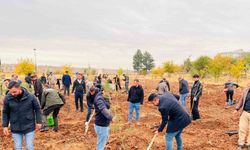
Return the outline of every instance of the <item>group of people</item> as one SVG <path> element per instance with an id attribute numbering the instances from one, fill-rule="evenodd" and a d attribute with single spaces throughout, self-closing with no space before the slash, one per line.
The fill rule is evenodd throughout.
<path id="1" fill-rule="evenodd" d="M 54 123 L 53 131 L 58 132 L 59 128 L 58 123 L 58 115 L 62 107 L 66 102 L 66 96 L 70 96 L 70 92 L 74 93 L 75 103 L 75 111 L 84 112 L 83 102 L 84 96 L 86 93 L 87 109 L 86 120 L 85 125 L 89 125 L 90 117 L 94 109 L 95 118 L 94 127 L 97 138 L 96 150 L 103 150 L 108 140 L 110 132 L 110 123 L 112 122 L 113 116 L 110 111 L 111 97 L 113 90 L 120 90 L 118 76 L 114 78 L 116 89 L 106 89 L 104 83 L 112 84 L 107 75 L 103 76 L 98 76 L 93 82 L 87 81 L 81 73 L 76 73 L 76 79 L 72 82 L 68 71 L 66 71 L 61 80 L 64 88 L 63 95 L 56 88 L 52 73 L 46 78 L 43 74 L 39 79 L 37 75 L 28 74 L 25 78 L 24 84 L 15 73 L 9 79 L 5 79 L 4 84 L 6 88 L 4 100 L 2 121 L 3 131 L 5 135 L 9 135 L 9 124 L 14 142 L 15 149 L 22 149 L 23 136 L 25 137 L 26 149 L 30 150 L 34 150 L 34 138 L 35 130 L 39 130 L 43 133 L 49 129 L 48 122 L 48 116 L 52 116 Z M 173 138 L 176 138 L 177 150 L 182 150 L 182 131 L 193 121 L 200 120 L 199 103 L 202 93 L 203 87 L 198 74 L 193 75 L 194 81 L 189 91 L 189 83 L 183 77 L 179 77 L 179 94 L 171 92 L 170 84 L 164 77 L 158 84 L 155 92 L 151 93 L 148 97 L 148 102 L 157 107 L 162 117 L 161 125 L 155 130 L 155 134 L 162 132 L 167 124 L 166 137 L 166 149 L 171 150 Z M 129 77 L 124 74 L 125 90 L 127 93 L 127 100 L 129 104 L 128 109 L 128 124 L 133 123 L 133 112 L 136 111 L 135 121 L 137 125 L 140 125 L 140 109 L 144 102 L 145 93 L 143 87 L 137 78 L 129 88 Z M 249 132 L 248 128 L 250 124 L 248 120 L 250 119 L 250 82 L 247 89 L 244 92 L 236 108 L 235 113 L 240 111 L 243 112 L 240 119 L 239 130 L 239 150 L 244 147 L 246 138 L 250 149 Z M 234 88 L 240 86 L 230 81 L 225 84 L 226 102 L 226 106 L 235 104 L 233 98 Z M 191 118 L 186 108 L 187 98 L 190 97 Z"/>

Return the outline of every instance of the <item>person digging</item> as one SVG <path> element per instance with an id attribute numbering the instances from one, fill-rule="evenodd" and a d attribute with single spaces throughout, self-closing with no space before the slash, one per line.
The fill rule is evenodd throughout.
<path id="1" fill-rule="evenodd" d="M 182 142 L 182 133 L 183 129 L 187 127 L 191 122 L 189 115 L 178 102 L 176 98 L 173 94 L 167 92 L 163 95 L 158 95 L 155 93 L 150 94 L 149 98 L 148 96 L 148 101 L 153 104 L 153 105 L 158 107 L 159 112 L 161 113 L 162 119 L 161 125 L 160 125 L 158 129 L 155 133 L 157 136 L 158 132 L 162 132 L 166 125 L 168 124 L 166 134 L 166 150 L 172 150 L 172 142 L 174 137 L 176 138 L 177 148 L 177 150 L 182 150 L 183 145 Z"/>
<path id="2" fill-rule="evenodd" d="M 43 128 L 39 131 L 43 132 L 48 130 L 49 129 L 47 121 L 47 117 L 52 113 L 53 118 L 54 122 L 54 126 L 53 131 L 58 132 L 58 115 L 61 107 L 64 105 L 65 101 L 62 95 L 59 94 L 55 89 L 49 88 L 49 86 L 50 85 L 46 84 L 44 86 L 44 92 L 42 94 L 41 107 L 43 111 Z"/>

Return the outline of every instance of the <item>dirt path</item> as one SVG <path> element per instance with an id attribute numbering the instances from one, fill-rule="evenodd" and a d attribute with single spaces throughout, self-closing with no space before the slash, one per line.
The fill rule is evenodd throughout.
<path id="1" fill-rule="evenodd" d="M 184 150 L 233 150 L 236 148 L 237 140 L 237 136 L 230 137 L 223 133 L 227 130 L 234 130 L 238 129 L 238 119 L 232 116 L 233 108 L 224 109 L 225 100 L 225 96 L 222 90 L 223 86 L 205 85 L 203 90 L 205 91 L 201 100 L 200 111 L 201 111 L 202 121 L 193 123 L 184 131 L 183 137 L 184 141 Z M 141 113 L 141 119 L 142 125 L 138 126 L 134 125 L 126 125 L 128 109 L 127 96 L 124 94 L 118 94 L 117 98 L 114 97 L 112 101 L 112 110 L 116 115 L 114 120 L 111 125 L 111 133 L 107 147 L 108 150 L 139 150 L 146 149 L 147 146 L 154 134 L 152 132 L 150 128 L 155 125 L 159 124 L 161 120 L 158 110 L 154 107 L 146 103 L 142 106 Z M 35 146 L 36 150 L 95 150 L 96 137 L 93 127 L 93 120 L 91 123 L 87 137 L 84 137 L 84 128 L 86 109 L 85 109 L 84 113 L 75 112 L 73 96 L 72 96 L 67 101 L 66 106 L 62 108 L 61 112 L 59 115 L 59 124 L 60 130 L 57 134 L 52 131 L 44 133 L 36 132 Z M 0 147 L 5 150 L 12 149 L 12 139 L 9 137 L 4 137 L 1 128 L 0 133 Z M 161 150 L 165 149 L 165 141 L 164 134 L 157 137 L 152 149 L 157 150 Z M 155 88 L 156 83 L 147 79 L 145 87 L 145 100 L 149 93 Z M 178 83 L 172 83 L 173 89 L 176 93 L 177 89 Z M 241 90 L 237 90 L 235 98 L 239 100 Z"/>

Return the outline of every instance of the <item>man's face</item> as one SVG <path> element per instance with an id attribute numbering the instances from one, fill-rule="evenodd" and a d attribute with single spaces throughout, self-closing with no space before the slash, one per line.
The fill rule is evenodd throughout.
<path id="1" fill-rule="evenodd" d="M 198 81 L 200 79 L 198 78 L 194 78 L 195 81 Z"/>
<path id="2" fill-rule="evenodd" d="M 9 91 L 12 96 L 16 97 L 21 94 L 21 88 L 19 86 L 18 88 L 14 87 L 9 90 Z"/>
<path id="3" fill-rule="evenodd" d="M 157 96 L 152 102 L 152 103 L 154 106 L 158 106 L 159 104 L 159 98 Z"/>
<path id="4" fill-rule="evenodd" d="M 139 84 L 139 82 L 135 81 L 134 82 L 134 86 L 138 86 Z"/>
<path id="5" fill-rule="evenodd" d="M 82 75 L 78 74 L 77 77 L 77 79 L 81 80 L 82 79 Z"/>
<path id="6" fill-rule="evenodd" d="M 93 92 L 90 91 L 91 96 L 92 95 L 96 94 L 95 93 L 95 91 L 91 91 Z"/>
<path id="7" fill-rule="evenodd" d="M 7 88 L 9 84 L 9 81 L 5 81 L 4 84 Z"/>

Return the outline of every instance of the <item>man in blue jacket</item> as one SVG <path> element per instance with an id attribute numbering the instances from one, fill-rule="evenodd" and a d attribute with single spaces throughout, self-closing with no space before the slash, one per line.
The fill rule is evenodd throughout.
<path id="1" fill-rule="evenodd" d="M 184 109 L 185 107 L 186 109 L 186 99 L 188 95 L 189 91 L 188 82 L 187 81 L 182 78 L 184 77 L 179 77 L 179 91 L 180 95 L 181 103 Z"/>
<path id="2" fill-rule="evenodd" d="M 64 89 L 64 97 L 66 94 L 66 92 L 69 97 L 70 90 L 70 86 L 72 83 L 71 82 L 71 78 L 69 74 L 68 75 L 68 71 L 65 71 L 65 73 L 62 78 L 62 81 Z"/>
<path id="3" fill-rule="evenodd" d="M 26 149 L 29 150 L 33 150 L 34 148 L 34 134 L 35 129 L 39 130 L 42 126 L 42 120 L 41 109 L 38 101 L 36 97 L 28 92 L 23 88 L 21 87 L 19 82 L 15 81 L 11 81 L 8 87 L 9 91 L 4 100 L 3 117 L 2 121 L 3 131 L 4 135 L 9 135 L 8 127 L 10 123 L 11 129 L 11 131 L 14 142 L 14 147 L 16 150 L 20 150 L 22 149 L 23 137 L 25 137 L 26 145 Z"/>
<path id="4" fill-rule="evenodd" d="M 99 92 L 95 97 L 94 101 L 95 113 L 95 123 L 94 128 L 97 135 L 97 143 L 96 150 L 104 150 L 106 144 L 108 140 L 110 129 L 109 127 L 110 123 L 111 122 L 113 117 L 112 116 L 108 109 L 110 108 L 110 104 L 109 103 L 104 97 L 102 92 Z"/>
<path id="5" fill-rule="evenodd" d="M 143 103 L 144 97 L 144 91 L 142 87 L 139 83 L 139 80 L 137 79 L 134 80 L 134 84 L 130 89 L 128 95 L 129 106 L 128 123 L 130 124 L 132 122 L 133 112 L 135 108 L 136 114 L 136 124 L 140 125 L 139 124 L 140 112 L 140 105 L 144 104 Z"/>
<path id="6" fill-rule="evenodd" d="M 159 111 L 160 111 L 162 118 L 162 122 L 160 126 L 156 132 L 157 135 L 159 133 L 157 132 L 162 132 L 166 125 L 169 124 L 168 125 L 166 133 L 166 150 L 172 150 L 172 142 L 174 137 L 176 138 L 177 148 L 177 150 L 182 150 L 182 132 L 184 128 L 188 126 L 191 122 L 191 120 L 188 114 L 179 104 L 174 95 L 168 92 L 164 93 L 166 94 L 160 96 L 155 93 L 150 94 L 149 98 L 148 96 L 148 101 L 152 103 L 153 105 L 157 106 Z"/>

